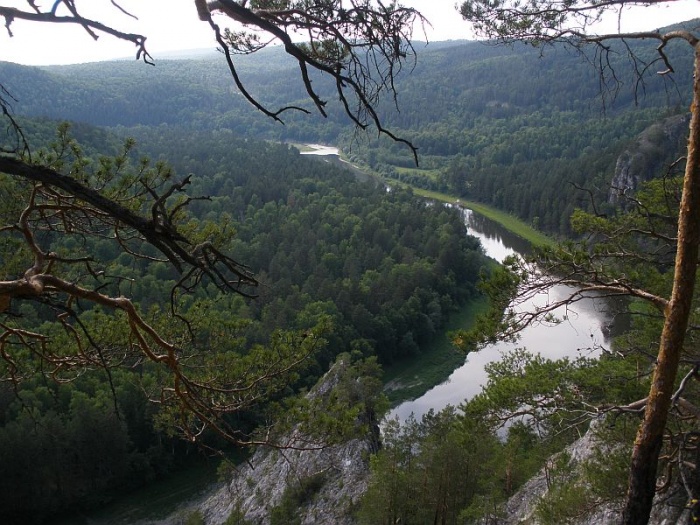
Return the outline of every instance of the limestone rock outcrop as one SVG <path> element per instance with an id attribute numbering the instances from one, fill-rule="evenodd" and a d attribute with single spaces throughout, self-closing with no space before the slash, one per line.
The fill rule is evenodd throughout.
<path id="1" fill-rule="evenodd" d="M 640 184 L 655 177 L 662 176 L 670 160 L 675 160 L 675 155 L 683 151 L 688 131 L 689 114 L 671 116 L 646 128 L 618 157 L 608 199 L 611 204 L 623 204 L 623 194 L 633 194 Z"/>

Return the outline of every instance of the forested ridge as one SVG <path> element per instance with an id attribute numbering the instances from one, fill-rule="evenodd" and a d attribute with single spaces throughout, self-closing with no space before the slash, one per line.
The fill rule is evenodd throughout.
<path id="1" fill-rule="evenodd" d="M 431 205 L 403 190 L 387 192 L 373 179 L 361 182 L 347 171 L 303 156 L 288 146 L 249 140 L 230 133 L 193 132 L 161 128 L 155 132 L 145 127 L 134 131 L 142 145 L 133 155 L 173 159 L 174 175 L 194 173 L 190 195 L 207 195 L 209 199 L 192 203 L 196 220 L 212 220 L 237 232 L 228 248 L 254 271 L 261 284 L 257 299 L 228 298 L 206 289 L 187 297 L 178 314 L 200 320 L 193 326 L 199 337 L 210 339 L 210 352 L 246 354 L 257 345 L 272 344 L 275 334 L 305 331 L 325 323 L 325 344 L 288 387 L 285 395 L 312 386 L 338 354 L 349 351 L 365 357 L 377 356 L 383 365 L 412 357 L 441 329 L 450 313 L 478 295 L 475 286 L 485 262 L 477 241 L 466 236 L 464 223 L 455 211 Z M 131 490 L 170 472 L 197 450 L 169 435 L 163 414 L 143 396 L 159 373 L 146 365 L 104 374 L 88 374 L 68 382 L 53 383 L 40 377 L 27 378 L 16 393 L 9 382 L 3 385 L 0 465 L 3 500 L 0 512 L 4 523 L 36 523 L 53 514 L 104 505 L 120 492 Z M 162 262 L 133 262 L 109 239 L 86 239 L 65 234 L 54 239 L 56 249 L 68 247 L 74 255 L 91 253 L 104 274 L 123 276 L 110 284 L 119 293 L 128 294 L 148 317 L 167 316 L 167 306 L 176 274 Z M 86 125 L 75 125 L 73 132 L 84 140 L 84 153 L 95 159 L 118 150 L 122 139 Z M 100 326 L 94 336 L 96 341 L 118 340 L 117 327 L 96 308 L 87 308 L 78 315 L 85 326 Z M 22 128 L 33 144 L 47 144 L 57 125 L 51 121 L 25 121 Z M 45 321 L 43 307 L 25 307 L 13 313 L 21 325 L 30 330 Z M 264 405 L 238 415 L 237 426 L 250 431 L 267 417 Z M 207 441 L 211 447 L 224 445 L 213 435 Z M 2 186 L 7 198 L 13 187 Z"/>
<path id="2" fill-rule="evenodd" d="M 283 412 L 286 398 L 311 387 L 337 355 L 346 352 L 388 365 L 413 357 L 442 329 L 449 314 L 476 297 L 480 271 L 488 265 L 456 212 L 425 202 L 397 186 L 388 191 L 374 179 L 359 181 L 344 170 L 302 157 L 293 146 L 258 139 L 326 142 L 341 145 L 351 158 L 388 177 L 492 204 L 550 232 L 587 238 L 599 248 L 577 251 L 567 244 L 558 255 L 577 270 L 586 257 L 622 246 L 626 250 L 668 249 L 657 239 L 603 245 L 619 223 L 632 232 L 649 217 L 666 219 L 654 232 L 667 240 L 676 215 L 666 207 L 678 195 L 676 178 L 643 185 L 636 208 L 619 215 L 608 199 L 609 184 L 619 155 L 643 131 L 668 116 L 685 112 L 691 64 L 679 60 L 674 77 L 650 75 L 635 91 L 630 75 L 601 98 L 601 79 L 584 59 L 566 48 L 494 47 L 465 41 L 425 50 L 415 70 L 396 79 L 402 111 L 395 115 L 390 104 L 379 107 L 387 126 L 419 147 L 421 166 L 417 169 L 404 145 L 351 134 L 341 108 L 331 107 L 327 121 L 292 114 L 284 127 L 265 119 L 232 90 L 227 73 L 208 59 L 159 62 L 155 69 L 128 62 L 40 68 L 0 64 L 4 84 L 17 98 L 13 105 L 34 155 L 50 143 L 59 117 L 77 121 L 68 132 L 63 128 L 53 147 L 71 154 L 70 135 L 76 137 L 87 162 L 111 164 L 103 155 L 118 156 L 126 137 L 135 137 L 138 147 L 128 151 L 132 162 L 145 153 L 155 166 L 171 165 L 176 179 L 193 173 L 187 194 L 209 198 L 190 202 L 191 227 L 206 226 L 260 282 L 256 300 L 225 296 L 209 284 L 176 301 L 178 314 L 194 320 L 185 327 L 169 310 L 178 273 L 163 261 L 134 260 L 106 236 L 89 238 L 68 234 L 49 239 L 60 251 L 95 257 L 95 279 L 106 293 L 128 295 L 148 319 L 177 337 L 192 329 L 211 351 L 208 363 L 237 363 L 242 370 L 262 347 L 299 345 L 311 334 L 323 333 L 313 355 L 266 404 L 237 413 L 234 425 L 247 433 Z M 491 366 L 485 392 L 460 407 L 386 429 L 384 450 L 372 459 L 373 479 L 356 517 L 365 523 L 430 522 L 456 523 L 498 516 L 497 506 L 558 450 L 584 432 L 594 405 L 629 405 L 643 397 L 648 385 L 645 372 L 660 323 L 658 315 L 634 304 L 633 331 L 600 359 L 550 362 L 520 351 Z M 57 513 L 94 508 L 153 479 L 167 475 L 196 450 L 172 436 L 173 414 L 146 402 L 145 392 L 160 380 L 156 366 L 133 362 L 124 370 L 51 382 L 42 373 L 1 387 L 0 517 L 10 523 L 39 522 Z M 622 412 L 604 432 L 615 453 L 591 461 L 582 482 L 562 464 L 552 465 L 552 479 L 562 483 L 537 509 L 545 524 L 582 514 L 621 493 L 634 416 Z M 271 71 L 251 63 L 240 68 L 258 97 L 270 106 L 304 99 L 303 85 L 288 85 L 288 70 L 274 49 L 266 51 Z M 663 295 L 669 289 L 670 260 L 614 265 L 634 283 Z M 96 344 L 128 344 L 117 323 L 99 307 L 78 304 L 76 320 L 94 330 Z M 50 304 L 7 310 L 16 326 L 47 329 L 55 343 L 71 339 L 48 325 Z M 3 176 L 2 202 L 11 217 L 19 187 Z M 517 420 L 504 436 L 504 424 L 535 399 L 533 426 Z M 3 268 L 11 268 L 22 254 L 10 240 L 3 247 Z M 496 272 L 491 291 L 509 292 L 516 283 Z M 675 436 L 693 435 L 693 423 L 678 418 Z M 571 212 L 595 204 L 610 216 Z M 654 46 L 632 43 L 639 56 L 650 56 Z M 224 447 L 216 435 L 204 435 L 205 446 Z M 620 467 L 608 478 L 606 458 Z M 659 148 L 659 154 L 674 159 L 678 151 Z M 579 493 L 580 482 L 590 484 L 592 491 Z M 332 93 L 332 87 L 317 83 L 321 93 Z"/>
<path id="3" fill-rule="evenodd" d="M 285 126 L 264 118 L 237 93 L 217 57 L 160 61 L 152 68 L 128 61 L 32 69 L 5 63 L 0 70 L 12 92 L 20 94 L 14 106 L 19 113 L 64 118 L 106 126 L 172 125 L 205 130 L 228 129 L 247 136 L 278 140 L 339 144 L 351 158 L 387 176 L 430 189 L 438 189 L 498 207 L 552 233 L 571 235 L 567 218 L 576 207 L 588 207 L 588 196 L 577 187 L 603 192 L 608 188 L 618 155 L 644 129 L 668 115 L 684 113 L 689 104 L 690 58 L 679 55 L 671 75 L 657 75 L 662 66 L 654 64 L 654 44 L 634 41 L 628 44 L 640 61 L 631 63 L 621 43 L 615 45 L 610 62 L 603 65 L 594 51 L 584 56 L 560 44 L 535 48 L 521 44 L 498 46 L 466 41 L 418 45 L 419 53 L 415 69 L 403 71 L 396 80 L 400 112 L 386 99 L 377 110 L 387 126 L 419 147 L 420 170 L 415 167 L 411 152 L 401 144 L 349 132 L 348 121 L 339 104 L 329 103 L 327 119 L 290 112 L 284 114 Z M 300 80 L 291 81 L 293 64 L 285 62 L 281 49 L 266 49 L 263 62 L 256 62 L 250 57 L 239 57 L 241 75 L 264 104 L 275 107 L 291 104 L 309 108 Z M 322 94 L 331 94 L 333 84 L 322 78 L 313 81 Z M 673 56 L 677 44 L 670 44 L 668 51 Z M 644 70 L 640 83 L 635 73 Z"/>

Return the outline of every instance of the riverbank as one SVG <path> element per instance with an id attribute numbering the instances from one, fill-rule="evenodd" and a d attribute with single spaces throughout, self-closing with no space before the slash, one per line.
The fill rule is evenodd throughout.
<path id="1" fill-rule="evenodd" d="M 427 391 L 435 386 L 444 382 L 465 360 L 465 355 L 455 348 L 447 334 L 458 329 L 469 329 L 474 323 L 478 315 L 486 311 L 489 302 L 484 298 L 479 298 L 468 303 L 459 310 L 451 314 L 445 327 L 435 338 L 432 342 L 421 349 L 421 353 L 409 360 L 404 360 L 389 367 L 385 367 L 384 380 L 385 385 L 384 392 L 393 407 L 402 402 L 420 397 Z"/>
<path id="2" fill-rule="evenodd" d="M 523 221 L 507 213 L 492 207 L 473 201 L 465 201 L 451 195 L 410 186 L 413 190 L 415 194 L 420 195 L 426 198 L 448 203 L 470 209 L 479 214 L 497 223 L 510 232 L 526 240 L 536 247 L 553 246 L 557 243 L 555 240 L 541 232 L 535 229 Z"/>
<path id="3" fill-rule="evenodd" d="M 387 184 L 392 185 L 396 184 L 411 188 L 415 194 L 430 199 L 448 203 L 470 209 L 479 214 L 497 223 L 510 232 L 527 241 L 534 247 L 550 247 L 556 244 L 555 240 L 516 217 L 508 213 L 487 205 L 473 201 L 466 201 L 452 195 L 420 188 L 404 182 L 398 182 L 394 179 L 386 178 L 366 167 L 355 165 L 343 158 L 339 149 L 334 147 L 316 144 L 293 144 L 303 155 L 336 156 L 341 163 L 355 173 L 360 172 L 367 176 L 379 178 Z"/>
<path id="4" fill-rule="evenodd" d="M 329 156 L 336 157 L 343 166 L 350 169 L 356 174 L 360 173 L 366 176 L 380 179 L 390 185 L 396 184 L 411 188 L 415 194 L 430 199 L 448 203 L 470 209 L 479 214 L 497 223 L 510 232 L 527 241 L 534 246 L 554 246 L 557 242 L 550 237 L 521 220 L 510 214 L 487 205 L 473 201 L 466 201 L 452 195 L 420 188 L 406 183 L 383 177 L 369 168 L 355 165 L 344 159 L 340 150 L 336 147 L 317 144 L 307 144 L 291 143 L 305 155 L 313 155 L 323 157 Z"/>
<path id="5" fill-rule="evenodd" d="M 473 326 L 478 315 L 486 310 L 488 306 L 486 299 L 478 299 L 465 305 L 458 311 L 452 313 L 444 330 L 434 338 L 432 342 L 421 349 L 421 353 L 410 360 L 405 360 L 385 367 L 384 380 L 385 392 L 392 406 L 421 397 L 430 389 L 444 382 L 456 369 L 464 364 L 465 355 L 456 350 L 447 334 L 458 329 L 467 330 Z M 471 209 L 475 212 L 498 224 L 505 230 L 535 246 L 545 246 L 555 244 L 553 240 L 513 216 L 490 207 L 477 203 L 462 201 L 456 197 L 442 193 L 420 189 L 403 183 L 398 183 L 404 186 L 410 186 L 414 194 L 433 200 Z M 357 177 L 359 173 L 382 180 L 387 184 L 398 184 L 395 180 L 382 178 L 377 174 L 365 167 L 353 165 L 341 158 L 340 152 L 337 148 L 315 144 L 294 144 L 304 155 L 314 155 L 325 161 L 332 159 L 350 169 Z"/>

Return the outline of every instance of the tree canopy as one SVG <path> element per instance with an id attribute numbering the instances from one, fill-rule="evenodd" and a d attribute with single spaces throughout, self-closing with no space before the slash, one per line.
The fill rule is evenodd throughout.
<path id="1" fill-rule="evenodd" d="M 563 253 L 556 259 L 562 273 L 587 284 L 583 288 L 616 294 L 625 293 L 648 300 L 658 308 L 664 318 L 649 394 L 646 400 L 644 417 L 639 428 L 632 455 L 628 489 L 622 522 L 629 525 L 647 523 L 656 489 L 657 467 L 666 429 L 669 412 L 682 395 L 674 389 L 681 362 L 695 296 L 694 291 L 700 241 L 700 125 L 700 42 L 697 25 L 686 30 L 604 34 L 588 33 L 589 26 L 607 12 L 638 4 L 647 5 L 664 3 L 654 0 L 639 2 L 619 0 L 602 3 L 582 1 L 564 2 L 545 0 L 523 4 L 517 1 L 493 2 L 482 0 L 468 0 L 461 5 L 462 16 L 471 22 L 479 34 L 505 41 L 522 40 L 536 45 L 563 41 L 575 46 L 595 45 L 600 52 L 601 75 L 605 71 L 611 49 L 608 42 L 638 39 L 653 39 L 659 42 L 656 59 L 648 63 L 642 62 L 627 48 L 630 58 L 642 68 L 659 67 L 662 75 L 673 73 L 673 61 L 667 50 L 669 42 L 680 41 L 688 44 L 694 59 L 694 77 L 690 127 L 678 216 L 676 232 L 661 237 L 654 225 L 647 223 L 641 230 L 634 227 L 626 231 L 645 232 L 658 240 L 665 239 L 672 243 L 675 260 L 671 290 L 663 291 L 664 295 L 637 288 L 624 271 L 609 279 L 601 278 L 608 266 L 592 263 L 601 255 L 600 246 L 592 247 L 592 257 Z M 628 259 L 629 250 L 624 249 L 611 253 L 624 265 Z M 697 501 L 697 488 L 686 486 L 689 502 Z M 643 244 L 641 254 L 654 245 Z M 604 235 L 616 233 L 614 229 Z"/>
<path id="2" fill-rule="evenodd" d="M 375 109 L 380 96 L 386 93 L 395 98 L 394 77 L 415 57 L 411 38 L 414 25 L 424 20 L 418 11 L 395 3 L 385 4 L 368 0 L 351 0 L 347 6 L 331 0 L 308 2 L 243 1 L 225 0 L 218 1 L 194 0 L 199 21 L 209 23 L 214 39 L 222 50 L 234 85 L 248 102 L 270 118 L 282 122 L 282 114 L 289 111 L 310 112 L 300 106 L 288 105 L 271 109 L 262 104 L 248 90 L 238 71 L 236 55 L 254 53 L 273 43 L 282 45 L 286 53 L 295 60 L 308 97 L 321 115 L 326 116 L 326 100 L 322 99 L 313 83 L 311 72 L 316 70 L 332 79 L 336 94 L 349 118 L 360 128 L 374 126 L 378 132 L 406 145 L 416 154 L 416 147 L 384 127 Z M 101 34 L 133 43 L 136 48 L 136 58 L 152 65 L 153 60 L 147 49 L 145 35 L 124 32 L 105 20 L 94 20 L 81 15 L 79 0 L 58 0 L 45 8 L 29 0 L 25 9 L 0 4 L 0 16 L 4 17 L 6 30 L 12 35 L 12 24 L 15 19 L 38 23 L 74 24 L 96 39 Z M 5 91 L 0 100 L 5 116 L 9 116 L 8 107 L 12 96 Z M 113 8 L 136 18 L 137 14 L 128 13 L 115 1 L 111 1 Z M 299 41 L 298 35 L 303 35 L 303 41 Z"/>
<path id="3" fill-rule="evenodd" d="M 182 299 L 202 286 L 250 297 L 258 282 L 249 269 L 222 251 L 232 232 L 225 220 L 198 222 L 187 211 L 199 198 L 185 195 L 192 177 L 176 180 L 166 164 L 131 159 L 132 142 L 127 141 L 123 151 L 114 157 L 89 158 L 64 132 L 48 151 L 33 151 L 10 110 L 11 94 L 4 89 L 0 105 L 17 137 L 15 145 L 6 141 L 0 160 L 4 193 L 2 213 L 6 247 L 18 250 L 4 262 L 0 290 L 0 312 L 8 321 L 2 324 L 1 350 L 10 382 L 22 381 L 24 363 L 40 368 L 48 364 L 47 375 L 65 381 L 76 370 L 97 366 L 109 369 L 119 363 L 137 364 L 142 357 L 164 366 L 173 381 L 157 396 L 162 404 L 173 406 L 173 417 L 186 435 L 193 439 L 207 426 L 237 442 L 248 442 L 219 415 L 237 411 L 259 397 L 290 382 L 290 376 L 322 340 L 317 337 L 271 339 L 268 356 L 259 355 L 249 364 L 220 366 L 198 377 L 197 353 L 191 354 L 180 338 L 191 339 L 196 330 L 177 310 Z M 286 110 L 309 111 L 290 104 L 272 111 L 263 106 L 247 90 L 238 73 L 234 56 L 256 52 L 275 40 L 295 59 L 308 97 L 323 116 L 325 103 L 312 85 L 311 69 L 331 77 L 346 113 L 358 127 L 375 126 L 379 132 L 406 143 L 383 128 L 373 107 L 382 93 L 394 94 L 393 78 L 413 55 L 409 38 L 418 12 L 398 5 L 355 1 L 343 7 L 334 2 L 208 2 L 194 1 L 200 21 L 208 23 L 224 55 L 235 86 L 253 106 L 277 121 Z M 178 274 L 169 296 L 171 315 L 182 322 L 183 331 L 163 331 L 116 288 L 108 292 L 103 279 L 112 279 L 96 268 L 91 239 L 113 240 L 127 257 L 170 264 Z M 101 34 L 134 43 L 137 58 L 152 64 L 145 36 L 123 32 L 105 20 L 93 20 L 82 15 L 79 0 L 61 0 L 43 7 L 29 0 L 24 9 L 0 4 L 0 13 L 11 36 L 15 19 L 41 24 L 70 24 L 96 38 Z M 141 356 L 112 356 L 77 317 L 81 302 L 123 313 L 127 354 L 137 351 Z M 31 331 L 14 324 L 14 302 L 33 301 L 45 305 L 69 338 L 58 350 L 53 339 L 41 330 Z M 75 249 L 55 250 L 55 239 L 73 237 Z M 301 31 L 307 42 L 297 44 L 291 36 Z M 216 22 L 236 22 L 239 31 Z M 113 9 L 126 12 L 115 0 Z M 25 359 L 24 351 L 36 357 Z"/>
<path id="4" fill-rule="evenodd" d="M 22 485 L 23 491 L 3 491 L 0 519 L 23 522 L 22 516 L 40 517 L 64 509 L 87 508 L 170 472 L 190 458 L 198 445 L 219 449 L 227 447 L 216 427 L 200 418 L 206 414 L 235 443 L 263 442 L 278 447 L 314 448 L 342 438 L 356 429 L 357 410 L 340 398 L 332 410 L 299 400 L 297 395 L 311 388 L 341 351 L 360 357 L 375 356 L 384 365 L 415 357 L 442 330 L 449 315 L 476 295 L 475 285 L 485 261 L 476 240 L 467 236 L 457 210 L 427 204 L 404 189 L 387 192 L 372 180 L 358 180 L 340 167 L 306 157 L 288 145 L 256 141 L 221 132 L 198 133 L 166 128 L 131 130 L 138 142 L 125 153 L 120 139 L 107 131 L 76 124 L 70 130 L 82 140 L 78 144 L 63 126 L 50 147 L 33 150 L 35 155 L 49 156 L 64 145 L 81 152 L 84 174 L 116 164 L 115 155 L 127 158 L 118 178 L 125 183 L 143 155 L 175 159 L 172 166 L 152 161 L 144 171 L 171 174 L 168 180 L 177 180 L 177 173 L 193 173 L 189 193 L 210 198 L 192 200 L 180 223 L 189 236 L 205 234 L 217 247 L 244 260 L 257 285 L 245 289 L 258 297 L 250 300 L 203 277 L 198 286 L 172 293 L 182 274 L 137 234 L 119 243 L 112 227 L 91 216 L 96 236 L 52 218 L 43 200 L 29 213 L 41 249 L 56 254 L 51 273 L 110 298 L 127 297 L 137 314 L 172 347 L 181 376 L 179 396 L 168 361 L 152 361 L 139 347 L 141 342 L 124 313 L 79 297 L 71 300 L 59 289 L 47 289 L 42 297 L 16 296 L 1 314 L 6 360 L 0 360 L 0 441 L 4 445 L 0 465 L 6 483 Z M 8 228 L 1 237 L 2 270 L 23 272 L 31 256 L 18 229 Z M 33 185 L 4 176 L 0 189 L 8 213 L 2 217 L 11 226 Z M 42 135 L 55 135 L 55 122 L 21 120 L 23 129 L 36 145 Z M 85 490 L 94 469 L 104 473 L 101 483 Z M 160 355 L 169 355 L 147 333 L 146 340 Z M 70 449 L 81 440 L 85 453 L 76 457 Z M 29 468 L 35 459 L 43 462 L 42 468 Z M 283 432 L 299 424 L 299 431 L 289 435 Z M 190 411 L 184 401 L 193 404 L 201 414 Z M 127 200 L 126 190 L 114 191 Z M 43 339 L 28 339 L 30 332 Z M 111 442 L 118 450 L 107 452 Z"/>

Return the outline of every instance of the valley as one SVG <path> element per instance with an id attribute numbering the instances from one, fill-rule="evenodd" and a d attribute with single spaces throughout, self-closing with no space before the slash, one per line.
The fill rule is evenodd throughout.
<path id="1" fill-rule="evenodd" d="M 538 503 L 537 524 L 566 523 L 602 504 L 622 500 L 641 400 L 646 399 L 673 277 L 693 59 L 672 42 L 673 74 L 656 75 L 654 42 L 611 42 L 608 66 L 598 75 L 596 58 L 556 43 L 541 50 L 519 43 L 501 47 L 467 40 L 436 43 L 421 50 L 416 63 L 390 77 L 397 98 L 370 99 L 381 129 L 353 126 L 332 77 L 313 70 L 305 83 L 280 46 L 236 56 L 238 71 L 264 107 L 291 107 L 277 123 L 240 95 L 219 55 L 158 61 L 155 68 L 128 61 L 36 67 L 0 62 L 0 78 L 12 101 L 0 164 L 0 473 L 0 521 L 9 525 L 150 522 L 217 525 L 320 523 L 332 509 L 335 523 L 477 523 L 502 519 L 503 504 L 543 468 L 557 487 Z M 696 452 L 697 309 L 693 309 L 672 411 L 674 449 L 666 442 L 668 472 L 694 472 L 680 456 Z M 605 421 L 582 474 L 551 458 L 586 434 L 592 421 Z M 683 476 L 668 474 L 674 497 L 694 489 Z M 198 490 L 210 482 L 222 487 L 208 503 Z M 327 105 L 308 98 L 310 84 Z M 321 63 L 333 54 L 329 47 L 315 58 Z M 697 19 L 674 27 L 697 29 Z"/>

